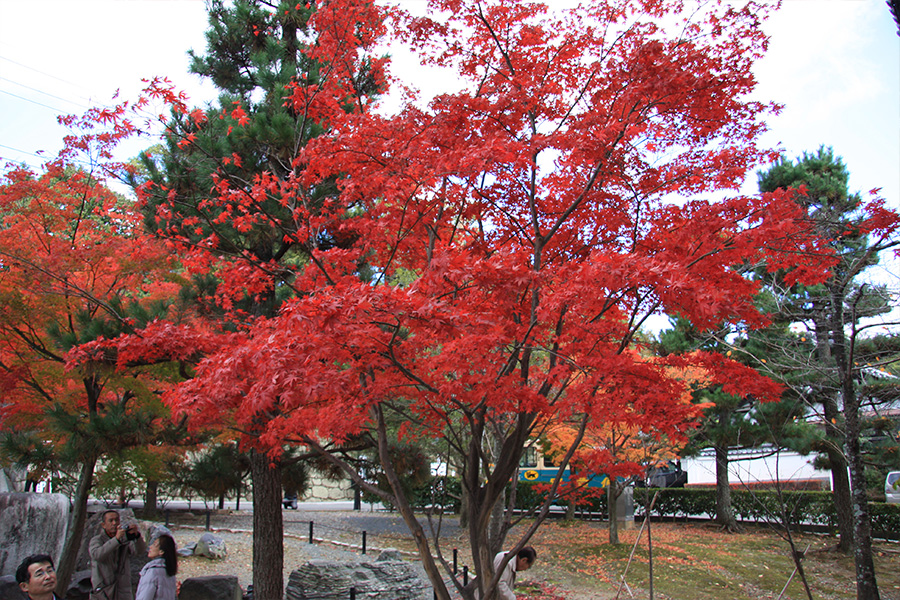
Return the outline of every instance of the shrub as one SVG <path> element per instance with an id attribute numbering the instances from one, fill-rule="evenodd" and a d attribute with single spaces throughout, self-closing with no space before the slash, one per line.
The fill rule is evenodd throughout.
<path id="1" fill-rule="evenodd" d="M 831 491 L 783 491 L 780 497 L 774 490 L 732 490 L 732 505 L 737 519 L 764 522 L 781 521 L 781 506 L 783 501 L 789 526 L 811 525 L 824 526 L 833 532 L 836 528 L 836 515 Z M 668 488 L 660 489 L 649 488 L 635 493 L 635 514 L 645 515 L 655 492 L 659 492 L 652 515 L 662 517 L 705 517 L 714 518 L 716 514 L 716 489 L 678 488 Z M 872 502 L 868 504 L 872 530 L 876 535 L 897 536 L 900 531 L 900 505 Z"/>

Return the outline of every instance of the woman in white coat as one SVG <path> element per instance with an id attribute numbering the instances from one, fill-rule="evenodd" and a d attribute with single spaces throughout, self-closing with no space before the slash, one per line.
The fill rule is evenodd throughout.
<path id="1" fill-rule="evenodd" d="M 136 593 L 135 600 L 177 600 L 177 585 L 175 576 L 177 572 L 177 555 L 175 541 L 171 536 L 163 534 L 154 540 L 148 550 L 148 556 L 151 560 L 142 568 Z"/>

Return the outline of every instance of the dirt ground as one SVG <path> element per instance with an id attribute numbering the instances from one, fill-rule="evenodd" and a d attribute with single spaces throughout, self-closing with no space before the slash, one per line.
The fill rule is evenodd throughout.
<path id="1" fill-rule="evenodd" d="M 653 561 L 649 560 L 645 533 L 637 547 L 638 529 L 622 532 L 620 545 L 607 544 L 605 524 L 596 522 L 577 522 L 571 525 L 553 521 L 543 524 L 530 543 L 539 551 L 536 566 L 517 579 L 517 593 L 522 600 L 605 600 L 639 598 L 649 598 L 649 565 L 654 564 L 654 597 L 665 600 L 724 600 L 750 598 L 776 599 L 784 588 L 783 600 L 807 598 L 799 577 L 792 575 L 793 564 L 785 540 L 765 528 L 750 529 L 745 534 L 727 534 L 709 524 L 653 523 Z M 362 560 L 361 531 L 367 530 L 367 557 L 375 557 L 381 548 L 398 548 L 415 563 L 416 549 L 403 523 L 395 513 L 308 512 L 285 512 L 285 583 L 293 569 L 311 559 Z M 229 555 L 219 562 L 193 556 L 181 560 L 179 578 L 216 574 L 237 575 L 243 588 L 252 582 L 252 547 L 251 516 L 246 513 L 219 513 L 211 517 L 213 531 L 225 540 Z M 815 600 L 855 600 L 853 558 L 833 552 L 834 539 L 823 535 L 799 535 L 795 541 L 808 551 L 803 564 Z M 875 546 L 877 574 L 883 600 L 900 600 L 900 544 L 878 542 Z M 472 562 L 462 549 L 466 547 L 465 535 L 451 519 L 443 525 L 441 542 L 448 559 L 454 547 L 459 548 L 459 566 Z M 170 526 L 180 547 L 197 540 L 204 531 L 203 517 L 179 518 Z M 309 520 L 313 520 L 315 544 L 309 544 Z M 626 586 L 622 586 L 622 574 L 627 571 Z"/>

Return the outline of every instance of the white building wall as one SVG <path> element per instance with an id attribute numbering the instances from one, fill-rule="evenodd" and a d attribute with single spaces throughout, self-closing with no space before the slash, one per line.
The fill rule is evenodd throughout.
<path id="1" fill-rule="evenodd" d="M 732 486 L 748 485 L 767 482 L 811 480 L 827 482 L 830 490 L 830 472 L 817 469 L 812 466 L 813 455 L 803 456 L 791 451 L 774 452 L 770 447 L 746 450 L 732 450 L 729 454 L 729 480 Z M 713 449 L 703 451 L 698 457 L 682 459 L 682 467 L 688 474 L 688 485 L 707 484 L 715 485 L 716 481 L 715 455 Z"/>

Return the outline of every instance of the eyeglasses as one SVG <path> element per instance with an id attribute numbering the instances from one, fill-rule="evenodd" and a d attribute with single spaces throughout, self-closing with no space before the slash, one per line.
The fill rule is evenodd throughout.
<path id="1" fill-rule="evenodd" d="M 30 577 L 38 578 L 42 578 L 49 575 L 53 575 L 55 572 L 54 566 L 49 566 L 39 568 L 32 573 Z"/>

